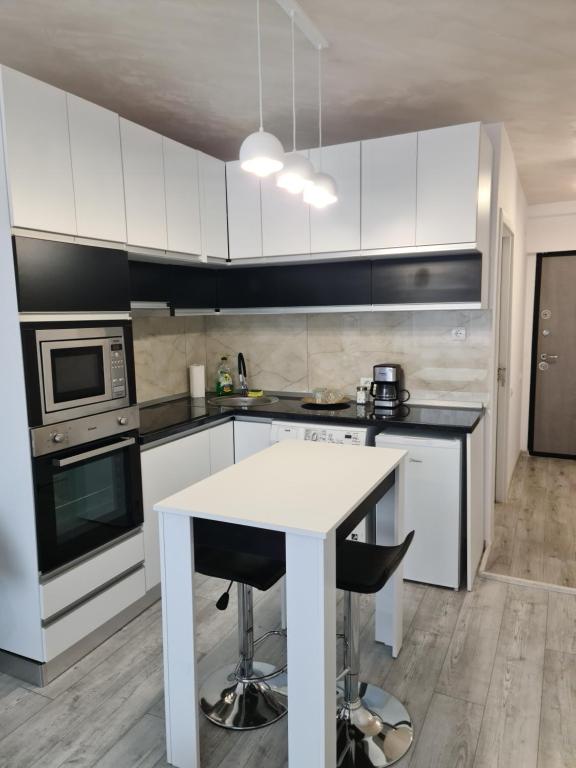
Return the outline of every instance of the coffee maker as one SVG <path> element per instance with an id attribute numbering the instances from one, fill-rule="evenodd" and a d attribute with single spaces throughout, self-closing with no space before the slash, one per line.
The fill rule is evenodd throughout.
<path id="1" fill-rule="evenodd" d="M 373 367 L 373 380 L 370 387 L 370 393 L 374 400 L 374 408 L 377 410 L 393 411 L 398 408 L 410 398 L 410 393 L 402 387 L 403 375 L 401 366 L 397 364 L 378 364 Z"/>

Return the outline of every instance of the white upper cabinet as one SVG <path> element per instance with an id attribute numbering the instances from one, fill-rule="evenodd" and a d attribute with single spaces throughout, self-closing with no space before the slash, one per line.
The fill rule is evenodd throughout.
<path id="1" fill-rule="evenodd" d="M 9 184 L 12 226 L 72 235 L 76 235 L 76 221 L 66 97 L 66 93 L 49 85 L 7 68 L 2 68 L 7 169 Z"/>
<path id="2" fill-rule="evenodd" d="M 228 225 L 230 257 L 232 260 L 246 258 L 254 258 L 262 255 L 261 183 L 259 178 L 241 169 L 239 161 L 233 161 L 226 164 L 226 180 L 228 204 Z"/>
<path id="3" fill-rule="evenodd" d="M 200 215 L 200 193 L 199 186 L 198 153 L 193 149 L 164 137 L 163 141 L 167 229 L 167 250 L 174 252 L 201 255 L 202 249 Z"/>
<path id="4" fill-rule="evenodd" d="M 127 244 L 148 248 L 165 250 L 167 246 L 166 206 L 164 180 L 163 137 L 148 129 L 120 117 L 126 206 L 127 236 Z"/>
<path id="5" fill-rule="evenodd" d="M 418 183 L 416 244 L 421 246 L 463 243 L 476 243 L 478 210 L 480 141 L 481 127 L 478 122 L 425 131 L 418 134 Z"/>
<path id="6" fill-rule="evenodd" d="M 323 209 L 310 208 L 310 249 L 312 253 L 347 251 L 360 249 L 360 141 L 324 147 L 321 151 L 321 165 L 318 148 L 310 151 L 310 158 L 316 169 L 333 176 L 338 188 L 338 201 Z"/>
<path id="7" fill-rule="evenodd" d="M 277 187 L 275 175 L 262 180 L 262 228 L 263 256 L 278 256 L 304 254 L 310 253 L 310 206 L 304 202 L 301 194 L 295 195 L 291 194 L 285 190 Z"/>
<path id="8" fill-rule="evenodd" d="M 402 135 L 380 138 L 362 142 L 362 218 L 361 249 L 376 249 L 409 247 L 416 244 L 417 153 L 418 147 L 418 133 L 411 133 Z"/>
<path id="9" fill-rule="evenodd" d="M 82 237 L 119 242 L 126 242 L 126 223 L 119 115 L 68 93 L 68 112 L 77 224 L 77 234 Z"/>
<path id="10" fill-rule="evenodd" d="M 198 151 L 200 183 L 200 205 L 202 228 L 202 254 L 207 257 L 228 259 L 228 240 L 227 217 L 226 188 L 225 162 Z"/>

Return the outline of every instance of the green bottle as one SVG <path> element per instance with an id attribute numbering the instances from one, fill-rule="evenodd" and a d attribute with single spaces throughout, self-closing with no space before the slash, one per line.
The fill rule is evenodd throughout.
<path id="1" fill-rule="evenodd" d="M 228 365 L 228 357 L 223 356 L 218 367 L 216 377 L 216 396 L 224 396 L 233 394 L 234 385 L 233 384 L 233 380 L 230 368 Z"/>

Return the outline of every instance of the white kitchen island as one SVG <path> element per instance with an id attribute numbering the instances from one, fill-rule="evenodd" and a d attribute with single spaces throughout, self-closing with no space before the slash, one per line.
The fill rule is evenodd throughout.
<path id="1" fill-rule="evenodd" d="M 200 768 L 198 684 L 195 641 L 193 517 L 201 518 L 285 532 L 288 639 L 288 751 L 290 768 L 333 768 L 336 764 L 336 540 L 356 519 L 376 504 L 376 540 L 383 545 L 397 543 L 403 538 L 403 450 L 286 441 L 277 444 L 162 501 L 153 508 L 160 513 L 167 760 L 178 768 Z M 393 656 L 399 653 L 402 635 L 402 572 L 400 568 L 376 599 L 376 640 L 392 646 Z"/>

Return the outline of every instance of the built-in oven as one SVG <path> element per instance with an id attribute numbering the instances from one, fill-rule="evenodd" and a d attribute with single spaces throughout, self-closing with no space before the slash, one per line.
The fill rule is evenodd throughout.
<path id="1" fill-rule="evenodd" d="M 140 451 L 138 441 L 138 409 L 133 407 L 121 410 L 32 430 L 33 473 L 35 488 L 36 523 L 39 569 L 44 574 L 76 561 L 138 528 L 143 521 Z"/>
<path id="2" fill-rule="evenodd" d="M 23 340 L 25 356 L 29 407 L 32 426 L 55 423 L 128 406 L 131 399 L 130 379 L 132 366 L 130 329 L 128 324 L 103 325 L 97 326 L 87 324 L 80 327 L 53 327 L 23 328 Z"/>

